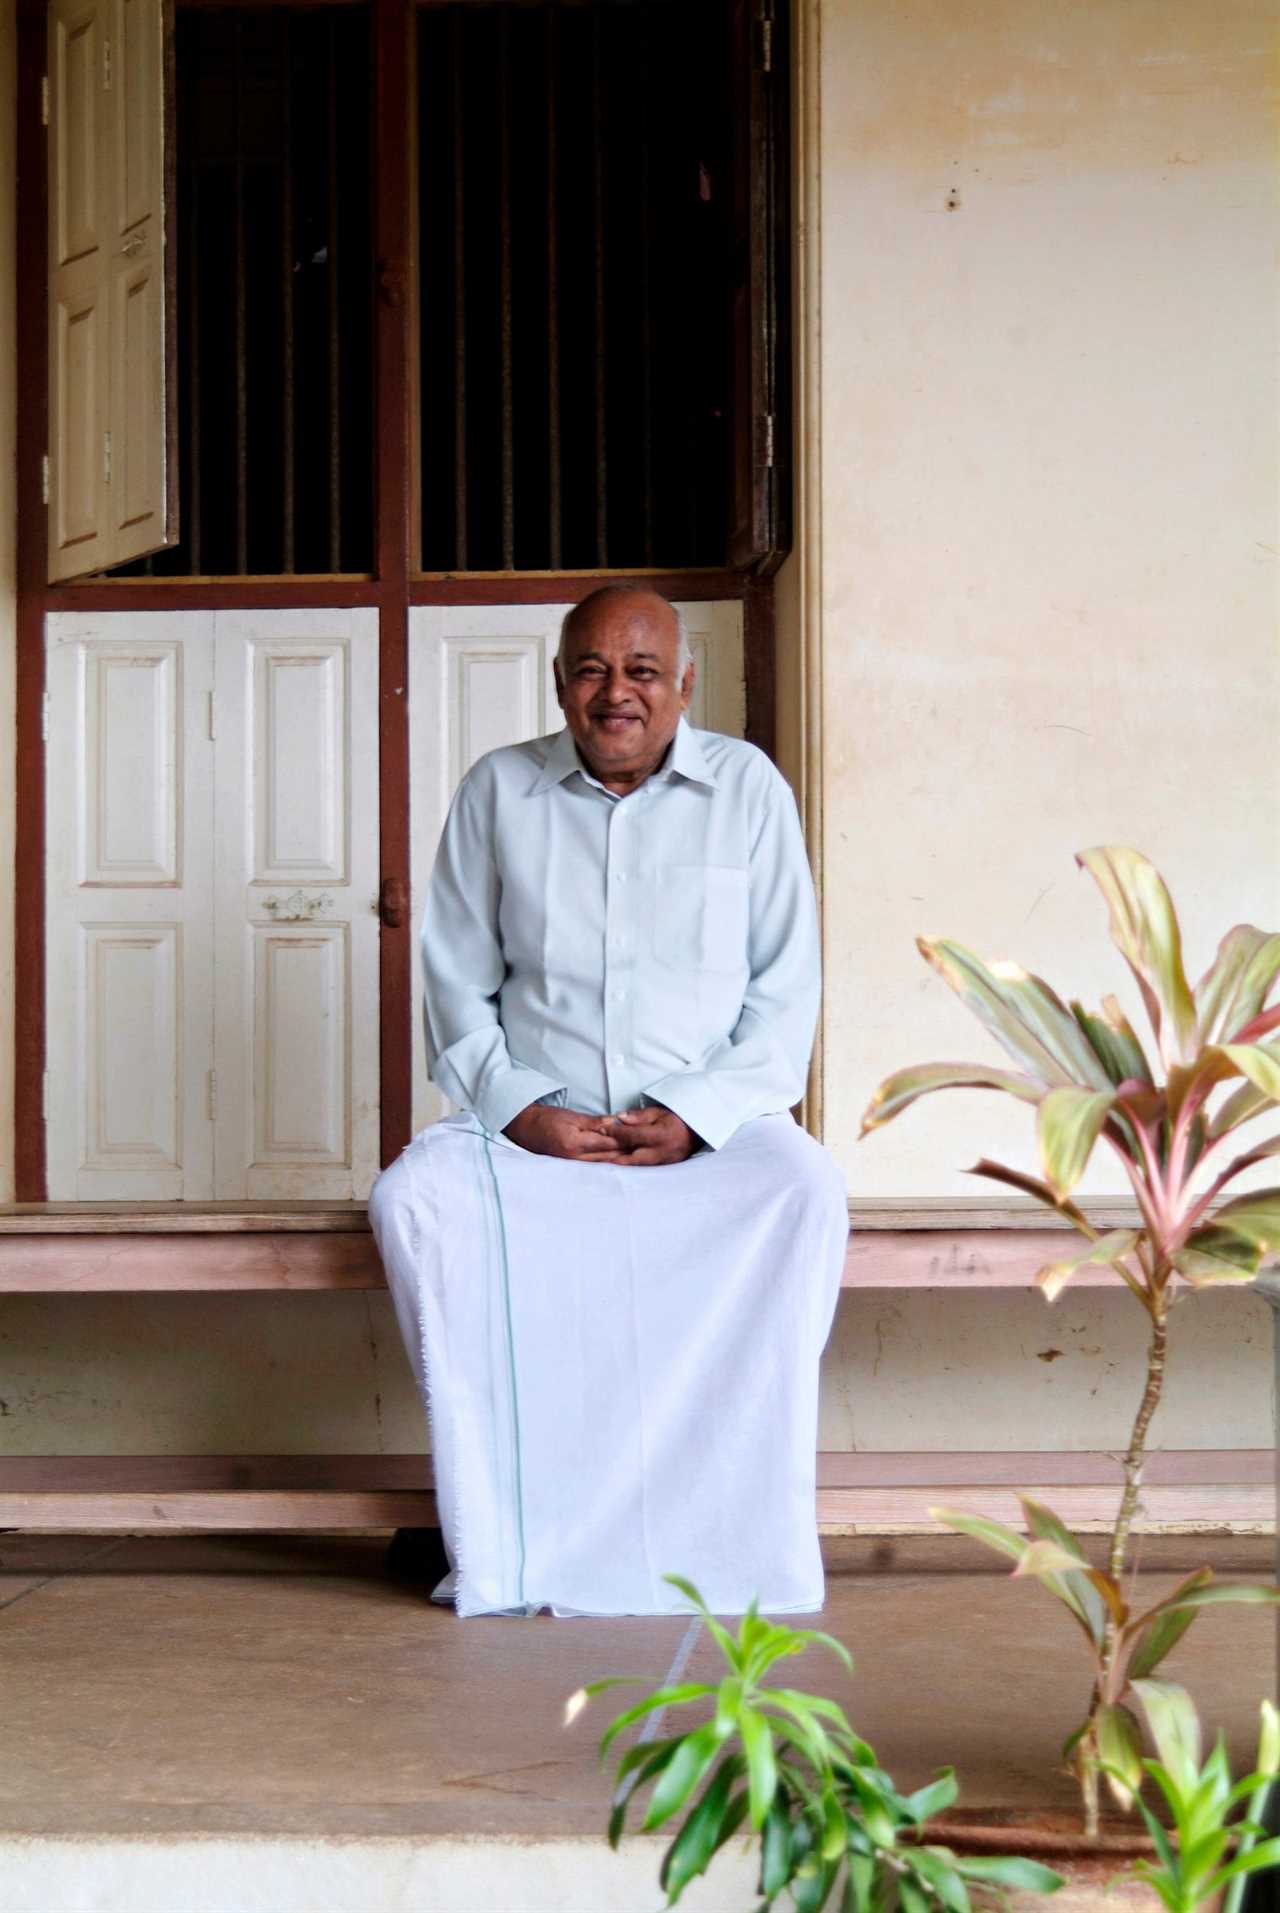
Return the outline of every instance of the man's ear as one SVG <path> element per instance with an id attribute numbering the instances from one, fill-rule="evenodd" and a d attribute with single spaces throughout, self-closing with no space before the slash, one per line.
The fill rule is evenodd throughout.
<path id="1" fill-rule="evenodd" d="M 557 702 L 562 710 L 564 707 L 564 686 L 558 659 L 552 663 Z"/>
<path id="2" fill-rule="evenodd" d="M 696 668 L 692 659 L 687 666 L 681 685 L 682 708 L 688 710 L 696 680 Z"/>

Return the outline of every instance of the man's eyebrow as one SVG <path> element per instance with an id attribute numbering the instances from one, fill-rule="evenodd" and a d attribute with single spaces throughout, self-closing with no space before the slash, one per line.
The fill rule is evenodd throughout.
<path id="1" fill-rule="evenodd" d="M 634 651 L 627 654 L 624 662 L 628 664 L 639 662 L 652 663 L 660 661 L 658 654 L 639 651 Z M 609 662 L 602 653 L 591 651 L 583 651 L 578 654 L 575 660 L 575 665 L 590 661 L 604 663 Z"/>

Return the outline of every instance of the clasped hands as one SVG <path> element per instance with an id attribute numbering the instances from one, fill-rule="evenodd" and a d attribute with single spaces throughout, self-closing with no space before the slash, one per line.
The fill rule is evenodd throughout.
<path id="1" fill-rule="evenodd" d="M 563 1108 L 534 1103 L 523 1110 L 506 1126 L 504 1134 L 527 1151 L 586 1162 L 640 1166 L 666 1165 L 684 1161 L 700 1147 L 700 1138 L 674 1113 L 659 1104 L 614 1116 L 595 1116 Z"/>

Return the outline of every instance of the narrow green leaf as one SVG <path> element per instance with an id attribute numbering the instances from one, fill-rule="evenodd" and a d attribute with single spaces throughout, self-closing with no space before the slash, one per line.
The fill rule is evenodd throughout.
<path id="1" fill-rule="evenodd" d="M 1072 1000 L 1071 1011 L 1109 1079 L 1115 1087 L 1126 1081 L 1137 1081 L 1153 1087 L 1154 1079 L 1141 1044 L 1113 996 L 1105 1000 L 1103 1017 L 1098 1017 L 1089 1012 L 1078 1002 Z"/>
<path id="2" fill-rule="evenodd" d="M 1135 974 L 1166 1065 L 1192 1062 L 1199 1044 L 1196 1008 L 1183 968 L 1179 923 L 1168 890 L 1154 865 L 1138 852 L 1124 846 L 1103 846 L 1080 852 L 1077 860 L 1097 882 L 1110 908 L 1110 935 Z"/>
<path id="3" fill-rule="evenodd" d="M 743 1681 L 738 1675 L 729 1675 L 721 1682 L 717 1692 L 715 1717 L 717 1724 L 727 1731 L 736 1724 L 743 1691 Z"/>
<path id="4" fill-rule="evenodd" d="M 1118 1703 L 1100 1707 L 1095 1718 L 1099 1757 L 1112 1791 L 1121 1807 L 1128 1812 L 1142 1785 L 1144 1776 L 1141 1747 L 1141 1731 L 1136 1718 L 1128 1708 Z"/>
<path id="5" fill-rule="evenodd" d="M 717 1770 L 667 1852 L 659 1874 L 659 1883 L 667 1892 L 668 1905 L 675 1904 L 689 1881 L 704 1871 L 712 1856 L 726 1811 L 734 1775 L 732 1762 L 726 1761 Z"/>
<path id="6" fill-rule="evenodd" d="M 1216 1604 L 1274 1604 L 1280 1602 L 1280 1588 L 1251 1584 L 1216 1580 L 1206 1585 L 1192 1588 L 1183 1593 L 1174 1593 L 1149 1610 L 1148 1619 L 1175 1609 L 1197 1609 Z"/>
<path id="7" fill-rule="evenodd" d="M 751 1822 L 754 1828 L 761 1828 L 774 1799 L 778 1777 L 772 1736 L 766 1718 L 753 1708 L 743 1706 L 738 1717 L 738 1726 L 747 1760 Z"/>
<path id="8" fill-rule="evenodd" d="M 1256 1764 L 1258 1776 L 1265 1779 L 1274 1778 L 1280 1771 L 1280 1712 L 1272 1701 L 1264 1698 L 1260 1706 L 1260 1725 L 1258 1755 Z"/>
<path id="9" fill-rule="evenodd" d="M 924 1879 L 943 1905 L 955 1913 L 969 1913 L 970 1901 L 963 1877 L 957 1869 L 955 1857 L 948 1849 L 931 1846 L 924 1846 L 909 1850 L 909 1863 Z"/>
<path id="10" fill-rule="evenodd" d="M 1195 1620 L 1195 1608 L 1174 1606 L 1161 1613 L 1147 1614 L 1131 1625 L 1135 1639 L 1128 1670 L 1130 1679 L 1144 1678 L 1152 1674 Z M 1205 1567 L 1184 1580 L 1169 1599 L 1175 1603 L 1178 1596 L 1209 1584 L 1213 1579 L 1213 1571 Z"/>
<path id="11" fill-rule="evenodd" d="M 1271 1838 L 1260 1843 L 1236 1858 L 1206 1883 L 1204 1897 L 1210 1898 L 1232 1879 L 1242 1875 L 1280 1867 L 1280 1838 Z"/>
<path id="12" fill-rule="evenodd" d="M 906 1874 L 899 1878 L 897 1885 L 898 1901 L 903 1913 L 930 1913 L 930 1902 L 928 1897 L 920 1887 Z"/>
<path id="13" fill-rule="evenodd" d="M 1041 1164 L 1046 1182 L 1058 1197 L 1067 1197 L 1081 1179 L 1093 1148 L 1116 1099 L 1114 1090 L 1097 1091 L 1073 1085 L 1063 1085 L 1051 1089 L 1040 1102 L 1037 1113 L 1037 1133 Z"/>
<path id="14" fill-rule="evenodd" d="M 827 1902 L 839 1871 L 839 1862 L 815 1866 L 812 1874 L 798 1874 L 791 1884 L 791 1891 L 796 1913 L 821 1913 Z"/>
<path id="15" fill-rule="evenodd" d="M 850 1855 L 847 1864 L 847 1878 L 845 1896 L 845 1913 L 871 1913 L 876 1877 L 876 1867 L 873 1859 L 866 1855 Z"/>
<path id="16" fill-rule="evenodd" d="M 1229 930 L 1220 943 L 1215 959 L 1194 990 L 1202 1045 L 1230 1039 L 1261 1011 L 1280 970 L 1280 934 L 1266 933 L 1246 923 Z"/>
<path id="17" fill-rule="evenodd" d="M 676 1746 L 680 1744 L 684 1736 L 678 1735 L 659 1741 L 639 1741 L 625 1752 L 619 1762 L 614 1775 L 614 1786 L 618 1786 L 633 1772 L 640 1770 L 641 1779 L 648 1777 L 669 1759 Z M 632 1786 L 642 1784 L 639 1778 Z"/>
<path id="18" fill-rule="evenodd" d="M 1085 1266 L 1116 1266 L 1132 1251 L 1138 1239 L 1138 1231 L 1121 1230 L 1109 1232 L 1098 1238 L 1081 1252 L 1042 1266 L 1035 1276 L 1035 1282 L 1050 1303 L 1054 1302 L 1076 1273 Z"/>
<path id="19" fill-rule="evenodd" d="M 826 1697 L 788 1688 L 770 1686 L 766 1691 L 767 1698 L 784 1703 L 796 1713 L 808 1716 L 817 1716 L 832 1723 L 854 1738 L 852 1729 L 843 1708 L 837 1703 Z"/>
<path id="20" fill-rule="evenodd" d="M 957 1862 L 957 1869 L 965 1879 L 1007 1889 L 1052 1894 L 1065 1884 L 1064 1877 L 1037 1861 L 1016 1857 L 962 1857 Z"/>
<path id="21" fill-rule="evenodd" d="M 1186 1795 L 1192 1790 L 1199 1776 L 1201 1749 L 1199 1718 L 1187 1689 L 1175 1683 L 1144 1679 L 1131 1684 L 1142 1708 L 1162 1765 L 1181 1792 Z M 1203 1589 L 1200 1594 L 1211 1593 L 1213 1589 Z"/>
<path id="22" fill-rule="evenodd" d="M 1045 1085 L 1077 1082 L 1103 1090 L 1108 1084 L 1106 1073 L 1068 1009 L 1044 981 L 1026 971 L 1018 964 L 1004 960 L 986 963 L 960 943 L 941 938 L 918 938 L 917 948 L 1013 1058 Z"/>
<path id="23" fill-rule="evenodd" d="M 963 1511 L 934 1506 L 928 1510 L 930 1517 L 942 1525 L 980 1541 L 993 1550 L 1017 1561 L 1021 1560 L 1028 1546 L 1027 1542 L 1004 1524 Z"/>
<path id="24" fill-rule="evenodd" d="M 682 1806 L 705 1775 L 723 1744 L 725 1733 L 713 1720 L 688 1734 L 666 1764 L 655 1785 L 643 1822 L 643 1831 L 651 1831 L 660 1826 Z"/>
<path id="25" fill-rule="evenodd" d="M 770 1903 L 785 1886 L 791 1875 L 791 1826 L 788 1806 L 783 1795 L 778 1792 L 766 1818 L 762 1833 L 760 1891 Z"/>
<path id="26" fill-rule="evenodd" d="M 847 1843 L 847 1836 L 844 1810 L 835 1792 L 829 1792 L 824 1799 L 824 1828 L 820 1852 L 824 1861 L 831 1861 L 843 1856 Z"/>
<path id="27" fill-rule="evenodd" d="M 904 1804 L 911 1819 L 918 1825 L 934 1815 L 949 1808 L 958 1799 L 959 1789 L 952 1768 L 945 1768 L 936 1780 L 906 1797 Z"/>
<path id="28" fill-rule="evenodd" d="M 705 1683 L 688 1683 L 655 1690 L 611 1722 L 601 1739 L 600 1754 L 602 1762 L 615 1738 L 629 1726 L 657 1708 L 682 1704 L 714 1693 L 715 1689 Z"/>
<path id="29" fill-rule="evenodd" d="M 717 1642 L 729 1665 L 737 1672 L 741 1672 L 741 1660 L 737 1644 L 730 1633 L 711 1613 L 699 1591 L 692 1583 L 683 1577 L 673 1574 L 665 1574 L 662 1578 L 684 1596 L 697 1611 L 712 1636 Z"/>
<path id="30" fill-rule="evenodd" d="M 1026 1103 L 1036 1104 L 1044 1094 L 1044 1084 L 1032 1077 L 976 1063 L 931 1063 L 906 1068 L 889 1075 L 876 1089 L 862 1118 L 860 1137 L 886 1124 L 920 1098 L 940 1090 L 955 1088 L 982 1088 L 1003 1091 Z"/>

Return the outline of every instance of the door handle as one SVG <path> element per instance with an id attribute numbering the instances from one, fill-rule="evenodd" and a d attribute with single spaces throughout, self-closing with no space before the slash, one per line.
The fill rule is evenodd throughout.
<path id="1" fill-rule="evenodd" d="M 408 908 L 407 888 L 400 877 L 387 877 L 381 885 L 378 908 L 380 917 L 384 925 L 389 928 L 400 928 L 406 923 Z"/>

